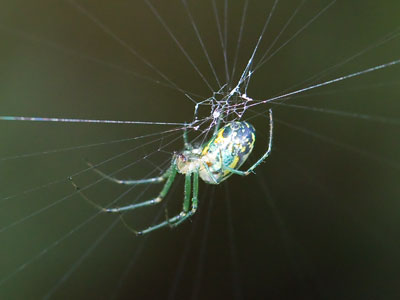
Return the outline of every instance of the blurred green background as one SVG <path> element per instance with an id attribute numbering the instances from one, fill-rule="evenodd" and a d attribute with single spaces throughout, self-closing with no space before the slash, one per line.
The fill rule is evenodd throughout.
<path id="1" fill-rule="evenodd" d="M 256 175 L 246 177 L 232 176 L 227 183 L 214 187 L 200 184 L 201 207 L 195 217 L 175 230 L 161 230 L 145 237 L 135 237 L 118 221 L 116 216 L 100 214 L 76 194 L 67 177 L 73 175 L 77 184 L 84 187 L 100 179 L 92 172 L 80 172 L 87 169 L 84 158 L 97 164 L 125 152 L 129 152 L 100 166 L 108 174 L 124 167 L 117 175 L 122 178 L 139 178 L 160 174 L 173 152 L 183 148 L 179 131 L 141 139 L 134 138 L 169 130 L 171 126 L 112 125 L 14 122 L 0 122 L 1 145 L 0 152 L 0 299 L 39 299 L 51 292 L 53 299 L 273 299 L 399 299 L 400 236 L 399 67 L 395 66 L 305 93 L 284 103 L 382 117 L 383 121 L 343 116 L 279 105 L 259 105 L 244 115 L 257 129 L 256 149 L 250 160 L 254 160 L 265 150 L 268 134 L 267 119 L 261 114 L 272 106 L 276 120 L 272 155 L 256 171 Z M 208 97 L 212 94 L 144 1 L 78 1 L 88 15 L 68 1 L 14 1 L 0 3 L 0 115 L 170 122 L 191 122 L 194 104 L 180 92 L 137 77 L 135 73 L 160 80 L 159 76 L 131 53 L 137 52 L 184 90 Z M 400 40 L 395 38 L 378 46 L 378 42 L 390 33 L 398 33 L 400 4 L 396 1 L 337 1 L 253 75 L 247 94 L 255 99 L 267 99 L 372 46 L 371 50 L 321 78 L 319 82 L 373 67 L 399 58 Z M 216 84 L 182 3 L 178 1 L 153 2 L 154 6 L 181 44 L 216 91 Z M 211 1 L 187 1 L 219 77 L 224 79 L 224 61 Z M 249 1 L 237 69 L 243 69 L 259 36 L 274 1 Z M 103 181 L 84 191 L 94 201 L 104 206 L 122 195 L 119 204 L 155 197 L 159 186 L 128 188 Z M 281 1 L 278 5 L 261 45 L 260 55 L 266 50 L 302 1 Z M 306 1 L 276 44 L 275 50 L 296 33 L 331 1 Z M 231 67 L 236 48 L 244 1 L 228 1 L 228 59 Z M 127 213 L 126 220 L 135 228 L 143 228 L 165 215 L 160 206 Z M 182 180 L 177 181 L 167 199 L 170 214 L 180 209 L 183 193 Z M 222 23 L 224 1 L 216 1 Z M 194 140 L 199 133 L 190 132 L 190 138 Z M 114 37 L 101 29 L 110 28 Z M 106 143 L 121 139 L 130 139 L 124 142 Z M 89 15 L 100 21 L 96 25 Z M 99 146 L 79 146 L 105 143 Z"/>

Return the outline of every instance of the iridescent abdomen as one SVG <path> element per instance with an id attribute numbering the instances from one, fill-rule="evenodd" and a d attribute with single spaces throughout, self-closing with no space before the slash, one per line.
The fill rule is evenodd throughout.
<path id="1" fill-rule="evenodd" d="M 255 139 L 255 129 L 251 124 L 244 122 L 231 122 L 220 129 L 217 133 L 204 147 L 201 154 L 201 159 L 203 163 L 200 167 L 199 174 L 203 181 L 212 184 L 217 184 L 228 178 L 233 173 L 228 169 L 222 167 L 224 166 L 233 169 L 238 169 L 247 159 L 254 147 Z"/>

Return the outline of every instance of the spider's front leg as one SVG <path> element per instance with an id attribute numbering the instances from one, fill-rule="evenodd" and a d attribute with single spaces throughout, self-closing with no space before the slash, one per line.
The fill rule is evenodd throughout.
<path id="1" fill-rule="evenodd" d="M 118 184 L 127 185 L 145 184 L 150 183 L 158 183 L 162 182 L 167 178 L 169 173 L 169 169 L 160 176 L 156 177 L 143 179 L 133 180 L 124 180 L 113 177 L 101 171 L 94 165 L 91 162 L 87 161 L 86 162 L 90 168 L 92 168 L 94 172 L 95 172 L 105 179 Z"/>
<path id="2" fill-rule="evenodd" d="M 161 191 L 157 197 L 143 202 L 115 208 L 103 208 L 93 201 L 89 199 L 73 181 L 72 178 L 69 178 L 72 184 L 83 199 L 100 210 L 105 212 L 112 213 L 117 213 L 138 208 L 139 207 L 147 206 L 156 204 L 162 201 L 167 194 L 172 185 L 177 173 L 177 169 L 176 165 L 175 160 L 173 160 L 170 167 L 160 178 L 168 178 L 164 185 Z M 145 178 L 144 180 L 137 180 L 136 182 L 137 184 L 150 183 L 154 181 L 148 182 Z"/>
<path id="3" fill-rule="evenodd" d="M 192 150 L 193 148 L 193 146 L 189 143 L 188 138 L 188 136 L 186 124 L 185 125 L 183 135 L 184 146 L 185 150 Z"/>
<path id="4" fill-rule="evenodd" d="M 114 208 L 110 208 L 104 209 L 105 212 L 114 213 L 122 212 L 124 211 L 136 209 L 136 208 L 146 206 L 153 205 L 159 203 L 164 199 L 171 187 L 177 173 L 177 169 L 176 166 L 175 161 L 173 161 L 171 166 L 167 172 L 168 172 L 168 178 L 161 191 L 157 197 L 143 202 L 138 203 L 120 207 Z"/>

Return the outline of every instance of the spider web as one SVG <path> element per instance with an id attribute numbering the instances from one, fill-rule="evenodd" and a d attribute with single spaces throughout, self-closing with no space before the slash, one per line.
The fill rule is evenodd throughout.
<path id="1" fill-rule="evenodd" d="M 295 242 L 309 238 L 293 229 L 297 223 L 304 231 L 310 230 L 305 219 L 296 219 L 298 214 L 283 206 L 292 207 L 325 229 L 330 225 L 321 220 L 325 216 L 340 233 L 340 226 L 333 221 L 340 213 L 331 216 L 320 208 L 320 200 L 333 198 L 345 213 L 354 237 L 356 233 L 369 234 L 362 242 L 371 250 L 382 240 L 378 235 L 389 228 L 383 220 L 374 229 L 367 225 L 374 219 L 378 194 L 388 208 L 378 213 L 379 218 L 387 217 L 396 228 L 395 216 L 389 216 L 396 206 L 392 200 L 399 194 L 395 184 L 400 166 L 398 154 L 398 112 L 397 89 L 399 28 L 397 22 L 382 16 L 389 12 L 375 3 L 373 10 L 363 3 L 356 5 L 362 17 L 356 18 L 352 6 L 334 1 L 298 1 L 288 4 L 281 1 L 246 1 L 235 3 L 227 1 L 159 3 L 147 0 L 140 3 L 97 3 L 67 0 L 61 3 L 46 2 L 45 9 L 24 4 L 25 9 L 48 15 L 48 21 L 32 17 L 26 22 L 12 19 L 22 2 L 4 4 L 11 17 L 3 16 L 0 26 L 1 33 L 11 46 L 4 50 L 7 57 L 18 57 L 7 61 L 7 83 L 3 87 L 4 113 L 0 118 L 5 146 L 0 157 L 2 188 L 0 202 L 2 206 L 0 233 L 4 238 L 2 270 L 0 277 L 3 297 L 23 297 L 24 290 L 39 298 L 55 298 L 59 296 L 96 297 L 100 294 L 116 298 L 134 294 L 138 298 L 165 297 L 167 291 L 171 300 L 189 292 L 193 299 L 219 294 L 205 275 L 208 256 L 219 247 L 210 242 L 214 232 L 225 232 L 210 220 L 210 215 L 223 215 L 218 208 L 220 197 L 225 200 L 229 242 L 222 244 L 229 248 L 229 287 L 220 288 L 238 299 L 263 291 L 262 285 L 247 281 L 248 275 L 260 274 L 252 257 L 264 268 L 271 267 L 268 279 L 272 286 L 280 268 L 261 255 L 255 254 L 242 245 L 247 243 L 266 251 L 272 243 L 243 238 L 256 229 L 273 238 L 275 230 L 267 231 L 264 227 L 274 227 L 283 250 L 267 253 L 288 266 L 296 284 L 305 282 L 307 287 L 318 280 L 302 254 L 304 249 L 323 247 L 319 242 L 298 250 Z M 266 113 L 271 106 L 275 112 L 276 140 L 268 173 L 263 166 L 254 178 L 238 178 L 223 189 L 222 196 L 202 185 L 200 214 L 176 233 L 185 236 L 178 243 L 183 252 L 177 251 L 170 241 L 176 232 L 166 231 L 134 242 L 117 217 L 105 216 L 79 198 L 67 178 L 72 177 L 91 200 L 102 206 L 117 206 L 154 197 L 160 186 L 128 187 L 115 186 L 98 177 L 82 158 L 86 159 L 110 176 L 121 178 L 145 178 L 157 176 L 168 167 L 173 153 L 183 148 L 182 133 L 186 129 L 193 145 L 200 145 L 209 139 L 218 123 L 224 124 L 236 120 L 249 120 L 257 129 L 257 151 L 262 152 L 267 133 Z M 347 166 L 355 174 L 357 168 L 371 175 L 362 179 L 355 192 L 339 180 L 347 170 L 325 163 L 324 156 L 335 162 L 355 160 Z M 165 206 L 126 215 L 133 226 L 145 226 L 163 219 Z M 158 285 L 159 293 L 145 293 L 149 278 L 167 279 L 157 271 L 167 261 L 174 261 L 174 267 L 166 271 L 174 274 L 167 287 Z M 171 213 L 180 209 L 182 185 L 178 182 L 166 200 Z M 250 195 L 261 201 L 249 203 L 254 206 L 267 199 L 269 216 L 240 205 Z M 299 193 L 303 202 L 318 211 L 319 219 L 292 201 Z M 316 193 L 318 186 L 331 181 L 334 193 Z M 377 12 L 381 22 L 366 22 L 371 11 Z M 310 174 L 318 177 L 316 186 L 302 181 Z M 212 271 L 218 273 L 225 269 L 214 257 Z M 316 139 L 315 150 L 307 142 L 301 143 L 299 137 Z M 346 29 L 329 25 L 339 18 Z M 385 249 L 378 253 L 396 259 L 396 255 Z M 115 250 L 105 244 L 118 245 L 117 258 L 110 256 Z M 249 220 L 231 208 L 254 215 Z M 259 195 L 255 195 L 245 184 L 258 187 Z M 281 174 L 294 172 L 300 182 Z M 372 181 L 379 186 L 376 193 L 368 188 Z M 97 266 L 111 276 L 95 274 Z M 343 241 L 334 234 L 327 235 L 335 242 Z M 384 183 L 378 180 L 382 174 L 391 179 Z M 367 244 L 371 233 L 378 242 Z M 337 197 L 353 203 L 346 207 Z M 297 294 L 313 295 L 307 288 Z M 274 219 L 273 223 L 257 222 L 261 219 Z M 90 293 L 88 288 L 98 287 L 98 293 Z M 356 231 L 357 226 L 367 226 L 365 231 Z M 285 169 L 280 166 L 288 160 L 292 161 Z M 189 263 L 194 250 L 196 263 Z M 284 204 L 276 204 L 277 193 Z M 364 32 L 371 32 L 371 36 L 360 38 Z M 390 10 L 396 11 L 397 3 L 393 2 Z M 347 248 L 356 252 L 357 244 Z M 318 144 L 327 143 L 329 151 Z M 339 149 L 339 158 L 331 154 Z M 43 284 L 38 284 L 38 277 L 43 277 Z M 293 193 L 286 192 L 288 186 L 292 187 Z M 239 201 L 231 201 L 238 194 Z"/>

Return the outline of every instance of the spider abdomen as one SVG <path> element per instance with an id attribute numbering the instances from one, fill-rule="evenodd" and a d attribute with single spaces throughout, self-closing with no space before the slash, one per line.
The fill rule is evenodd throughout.
<path id="1" fill-rule="evenodd" d="M 216 134 L 204 147 L 201 153 L 201 158 L 202 164 L 200 164 L 199 174 L 202 180 L 211 184 L 219 184 L 233 174 L 229 169 L 238 169 L 247 159 L 254 147 L 255 139 L 255 130 L 252 125 L 244 121 L 240 122 L 233 122 L 229 123 L 220 129 Z"/>

